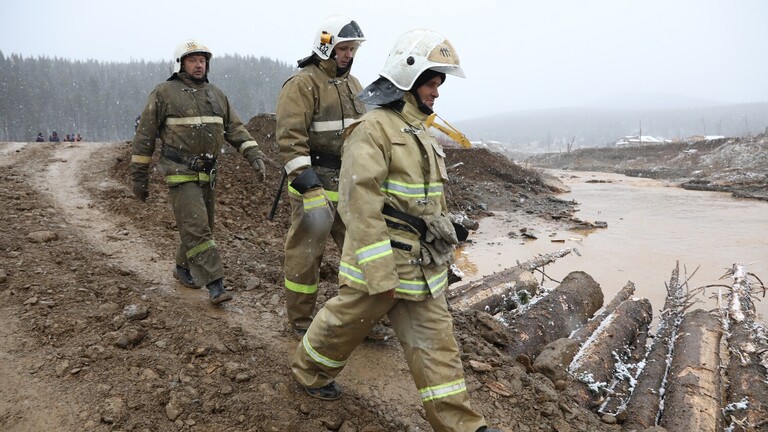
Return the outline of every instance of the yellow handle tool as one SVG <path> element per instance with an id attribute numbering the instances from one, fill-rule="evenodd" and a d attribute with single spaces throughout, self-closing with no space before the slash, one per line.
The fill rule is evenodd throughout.
<path id="1" fill-rule="evenodd" d="M 445 134 L 465 148 L 472 148 L 471 144 L 467 137 L 461 132 L 451 125 L 441 117 L 439 118 L 449 127 L 447 127 L 435 122 L 436 117 L 440 117 L 436 113 L 432 113 L 428 118 L 425 123 L 425 127 L 433 127 L 439 130 Z"/>

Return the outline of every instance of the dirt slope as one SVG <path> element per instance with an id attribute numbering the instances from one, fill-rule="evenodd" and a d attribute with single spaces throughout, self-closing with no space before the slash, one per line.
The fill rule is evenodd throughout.
<path id="1" fill-rule="evenodd" d="M 346 394 L 337 402 L 321 402 L 307 396 L 291 379 L 288 364 L 297 343 L 286 329 L 282 288 L 282 243 L 287 227 L 287 204 L 283 201 L 273 222 L 266 219 L 280 174 L 272 168 L 266 185 L 255 184 L 245 160 L 230 150 L 222 156 L 217 207 L 216 237 L 224 258 L 227 287 L 235 292 L 235 300 L 218 309 L 207 304 L 205 291 L 182 288 L 171 277 L 177 234 L 160 173 L 153 174 L 150 199 L 146 204 L 131 199 L 127 171 L 130 150 L 128 143 L 0 143 L 0 203 L 0 242 L 3 258 L 0 262 L 0 358 L 4 363 L 0 381 L 0 431 L 177 431 L 429 431 L 397 341 L 362 344 L 339 380 Z M 605 425 L 538 374 L 530 375 L 487 341 L 493 339 L 480 314 L 455 314 L 456 329 L 474 405 L 504 431 L 618 431 L 618 426 Z M 448 164 L 464 163 L 453 169 L 454 180 L 449 190 L 453 207 L 479 219 L 490 209 L 507 208 L 528 224 L 559 223 L 571 211 L 566 203 L 550 200 L 536 181 L 500 176 L 512 169 L 506 161 L 484 152 L 451 154 Z M 277 160 L 273 117 L 259 116 L 247 125 L 271 159 Z M 339 252 L 332 247 L 322 271 L 321 299 L 334 295 Z M 470 359 L 493 366 L 490 372 L 474 371 Z"/>

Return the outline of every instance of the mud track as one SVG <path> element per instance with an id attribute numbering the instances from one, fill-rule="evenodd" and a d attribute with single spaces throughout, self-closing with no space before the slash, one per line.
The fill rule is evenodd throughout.
<path id="1" fill-rule="evenodd" d="M 0 242 L 3 258 L 0 262 L 0 352 L 0 431 L 109 431 L 113 430 L 172 431 L 430 431 L 397 340 L 362 344 L 339 379 L 345 394 L 338 402 L 320 402 L 306 395 L 290 377 L 289 360 L 298 343 L 286 328 L 282 290 L 282 243 L 287 227 L 287 205 L 282 203 L 274 222 L 265 220 L 279 176 L 273 172 L 266 185 L 257 185 L 237 153 L 224 154 L 217 208 L 216 236 L 225 264 L 226 284 L 236 297 L 222 308 L 209 306 L 205 291 L 183 288 L 170 275 L 178 236 L 159 172 L 153 174 L 150 200 L 143 204 L 132 199 L 126 175 L 129 146 L 125 143 L 0 143 L 0 203 Z M 473 404 L 503 430 L 548 430 L 616 431 L 620 428 L 604 424 L 539 375 L 531 375 L 497 349 L 477 313 L 453 314 Z M 324 300 L 335 294 L 338 252 L 331 246 L 328 262 L 323 265 L 320 298 Z M 270 157 L 277 152 L 269 133 L 253 132 Z"/>

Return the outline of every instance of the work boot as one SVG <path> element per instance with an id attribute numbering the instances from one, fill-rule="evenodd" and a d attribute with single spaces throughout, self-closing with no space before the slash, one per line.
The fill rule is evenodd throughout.
<path id="1" fill-rule="evenodd" d="M 190 288 L 197 289 L 202 288 L 196 284 L 196 283 L 190 272 L 190 270 L 179 265 L 176 265 L 173 274 L 174 278 L 176 279 L 183 285 Z"/>
<path id="2" fill-rule="evenodd" d="M 387 327 L 381 324 L 377 324 L 371 329 L 366 336 L 366 339 L 372 341 L 383 341 L 393 336 L 393 332 Z"/>
<path id="3" fill-rule="evenodd" d="M 324 386 L 317 388 L 309 388 L 305 387 L 306 392 L 311 396 L 319 399 L 326 400 L 330 401 L 339 399 L 341 396 L 341 390 L 340 386 L 334 381 Z"/>
<path id="4" fill-rule="evenodd" d="M 499 429 L 494 429 L 488 428 L 485 426 L 481 427 L 475 432 L 503 432 Z"/>
<path id="5" fill-rule="evenodd" d="M 307 332 L 307 329 L 295 328 L 294 327 L 292 331 L 294 336 L 297 340 L 302 340 L 304 336 Z"/>
<path id="6" fill-rule="evenodd" d="M 217 305 L 224 302 L 232 300 L 233 296 L 229 292 L 225 291 L 223 284 L 223 279 L 218 279 L 206 285 L 209 291 L 209 296 L 211 304 Z"/>

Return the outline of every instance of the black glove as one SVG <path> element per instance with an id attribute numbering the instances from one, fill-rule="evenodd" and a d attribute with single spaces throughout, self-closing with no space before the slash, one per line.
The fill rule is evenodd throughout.
<path id="1" fill-rule="evenodd" d="M 132 189 L 134 197 L 142 202 L 146 202 L 149 195 L 148 183 L 143 181 L 133 181 L 133 185 Z"/>

